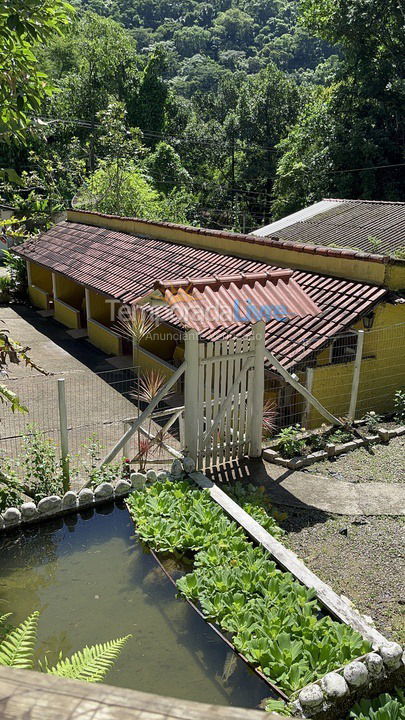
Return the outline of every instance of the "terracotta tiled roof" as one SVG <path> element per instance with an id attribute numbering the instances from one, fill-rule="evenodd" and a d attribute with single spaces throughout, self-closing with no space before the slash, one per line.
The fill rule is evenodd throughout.
<path id="1" fill-rule="evenodd" d="M 65 275 L 82 284 L 123 302 L 130 303 L 152 291 L 158 278 L 183 279 L 216 275 L 231 275 L 245 273 L 265 273 L 281 269 L 263 263 L 147 237 L 142 237 L 98 227 L 71 222 L 62 222 L 38 238 L 14 249 L 19 255 Z M 337 333 L 350 327 L 357 318 L 366 313 L 387 293 L 386 289 L 348 280 L 329 277 L 305 271 L 293 271 L 292 278 L 321 310 L 317 315 L 291 319 L 287 322 L 272 320 L 266 324 L 266 344 L 286 366 L 292 366 L 311 355 Z M 209 341 L 224 338 L 230 333 L 241 336 L 250 331 L 245 325 L 204 330 L 200 335 Z M 177 327 L 181 325 L 170 306 L 149 307 L 150 311 Z"/>
<path id="2" fill-rule="evenodd" d="M 385 256 L 395 256 L 395 252 L 405 250 L 405 202 L 385 202 L 354 200 L 328 199 L 310 207 L 254 232 L 254 236 L 278 238 L 280 242 L 292 242 L 305 246 L 309 244 L 337 249 L 345 249 L 354 253 L 370 253 Z"/>
<path id="3" fill-rule="evenodd" d="M 214 330 L 219 326 L 225 327 L 249 323 L 259 320 L 267 321 L 273 318 L 284 321 L 294 317 L 303 317 L 319 315 L 321 311 L 292 277 L 293 270 L 271 270 L 265 272 L 247 273 L 170 281 L 159 281 L 154 285 L 160 291 L 180 322 L 186 327 L 195 329 L 200 333 L 208 329 Z"/>

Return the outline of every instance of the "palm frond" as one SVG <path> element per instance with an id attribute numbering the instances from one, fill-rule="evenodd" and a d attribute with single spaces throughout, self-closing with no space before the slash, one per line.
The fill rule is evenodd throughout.
<path id="1" fill-rule="evenodd" d="M 75 653 L 69 658 L 62 659 L 53 667 L 47 669 L 48 673 L 73 679 L 83 680 L 89 682 L 98 682 L 102 681 L 131 635 L 129 635 L 118 639 L 89 647 L 87 646 L 81 650 Z"/>
<path id="2" fill-rule="evenodd" d="M 37 634 L 37 624 L 39 613 L 34 612 L 22 623 L 18 627 L 7 634 L 0 644 L 0 665 L 10 666 L 22 669 L 31 669 L 33 664 L 32 656 Z"/>

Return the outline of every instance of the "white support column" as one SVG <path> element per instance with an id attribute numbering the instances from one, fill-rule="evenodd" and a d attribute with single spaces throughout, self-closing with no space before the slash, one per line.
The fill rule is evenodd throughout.
<path id="1" fill-rule="evenodd" d="M 199 363 L 198 333 L 194 330 L 190 330 L 185 333 L 185 365 L 186 363 L 184 390 L 185 394 L 184 429 L 185 450 L 194 461 L 198 464 L 198 431 L 199 425 L 198 421 L 199 413 L 199 388 L 198 383 L 199 375 L 198 371 Z"/>
<path id="2" fill-rule="evenodd" d="M 254 360 L 252 387 L 252 411 L 250 421 L 250 457 L 260 457 L 262 453 L 262 433 L 263 413 L 264 391 L 264 363 L 265 341 L 265 323 L 261 321 L 253 326 L 252 331 L 254 342 L 255 355 Z"/>
<path id="3" fill-rule="evenodd" d="M 354 364 L 351 395 L 348 417 L 349 421 L 352 423 L 355 417 L 357 402 L 361 368 L 364 339 L 364 331 L 359 329 L 358 335 L 355 360 Z"/>
<path id="4" fill-rule="evenodd" d="M 58 397 L 59 415 L 60 431 L 61 453 L 61 459 L 63 479 L 63 487 L 65 493 L 70 489 L 69 471 L 69 459 L 68 438 L 67 415 L 65 391 L 65 379 L 63 378 L 57 380 L 58 388 Z"/>

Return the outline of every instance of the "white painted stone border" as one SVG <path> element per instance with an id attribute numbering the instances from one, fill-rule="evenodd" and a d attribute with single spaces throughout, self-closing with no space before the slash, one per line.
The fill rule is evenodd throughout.
<path id="1" fill-rule="evenodd" d="M 371 443 L 375 444 L 388 442 L 393 438 L 405 435 L 405 425 L 398 428 L 388 429 L 381 428 L 377 430 L 377 434 L 369 435 L 365 436 L 365 439 L 357 438 L 351 441 L 337 445 L 332 443 L 326 444 L 326 450 L 322 450 L 316 451 L 304 457 L 300 456 L 290 459 L 281 457 L 278 452 L 269 448 L 263 450 L 263 459 L 269 462 L 291 469 L 297 469 L 311 465 L 319 461 L 332 457 L 338 456 L 349 451 L 362 447 Z"/>
<path id="2" fill-rule="evenodd" d="M 0 513 L 0 533 L 9 530 L 30 525 L 59 516 L 74 512 L 78 512 L 128 495 L 132 490 L 140 487 L 148 481 L 154 481 L 158 476 L 154 470 L 149 470 L 145 473 L 132 473 L 129 481 L 121 479 L 114 484 L 105 481 L 93 489 L 85 488 L 77 492 L 70 490 L 61 497 L 57 495 L 48 496 L 40 500 L 37 504 L 32 501 L 26 502 L 18 507 L 11 507 Z M 167 473 L 163 473 L 167 478 Z"/>
<path id="3" fill-rule="evenodd" d="M 328 673 L 324 677 L 295 693 L 291 702 L 288 706 L 291 711 L 292 715 L 315 720 L 337 720 L 345 716 L 352 706 L 363 697 L 374 697 L 380 693 L 392 691 L 396 687 L 403 687 L 405 680 L 405 653 L 400 645 L 394 642 L 388 642 L 371 652 L 356 659 L 339 669 Z"/>

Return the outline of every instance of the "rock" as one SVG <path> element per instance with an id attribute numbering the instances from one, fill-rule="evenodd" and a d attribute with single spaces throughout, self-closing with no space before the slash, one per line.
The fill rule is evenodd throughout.
<path id="1" fill-rule="evenodd" d="M 5 510 L 3 514 L 3 518 L 5 527 L 8 527 L 19 524 L 21 521 L 21 513 L 19 509 L 14 507 L 12 507 Z"/>
<path id="2" fill-rule="evenodd" d="M 63 497 L 62 501 L 62 505 L 64 509 L 76 508 L 78 501 L 77 494 L 73 491 L 67 491 Z"/>
<path id="3" fill-rule="evenodd" d="M 396 669 L 401 665 L 402 647 L 397 643 L 393 642 L 389 642 L 380 648 L 380 654 L 386 667 L 392 670 Z"/>
<path id="4" fill-rule="evenodd" d="M 132 486 L 130 482 L 124 480 L 120 480 L 116 483 L 115 490 L 115 494 L 116 496 L 120 496 L 128 493 L 132 488 Z"/>
<path id="5" fill-rule="evenodd" d="M 168 479 L 168 475 L 166 471 L 162 471 L 157 474 L 157 480 L 160 482 L 166 482 Z"/>
<path id="6" fill-rule="evenodd" d="M 308 711 L 320 708 L 322 705 L 324 697 L 321 688 L 315 684 L 311 684 L 302 689 L 299 694 L 298 698 L 301 705 L 304 710 Z"/>
<path id="7" fill-rule="evenodd" d="M 368 681 L 368 673 L 366 665 L 360 661 L 354 661 L 345 666 L 343 673 L 345 679 L 349 685 L 356 688 L 366 684 Z"/>
<path id="8" fill-rule="evenodd" d="M 371 678 L 375 678 L 379 676 L 382 672 L 384 667 L 382 657 L 377 653 L 371 651 L 364 659 L 364 663 L 365 663 Z"/>
<path id="9" fill-rule="evenodd" d="M 108 498 L 112 498 L 114 494 L 114 489 L 112 484 L 108 482 L 104 482 L 97 486 L 94 490 L 94 496 L 95 500 L 98 500 Z"/>
<path id="10" fill-rule="evenodd" d="M 345 696 L 349 693 L 349 689 L 347 684 L 344 678 L 339 674 L 335 672 L 330 672 L 322 679 L 320 685 L 325 694 L 329 698 L 341 698 Z"/>
<path id="11" fill-rule="evenodd" d="M 3 529 L 5 525 L 4 520 L 1 514 L 0 516 L 0 530 L 2 530 Z"/>
<path id="12" fill-rule="evenodd" d="M 89 488 L 84 488 L 79 492 L 78 497 L 78 503 L 79 507 L 82 507 L 92 505 L 94 502 L 94 495 L 93 491 Z"/>
<path id="13" fill-rule="evenodd" d="M 53 496 L 46 497 L 39 501 L 37 508 L 39 514 L 43 515 L 48 514 L 53 514 L 59 512 L 62 508 L 62 501 L 60 497 L 56 495 L 51 495 Z"/>
<path id="14" fill-rule="evenodd" d="M 186 473 L 188 474 L 195 471 L 196 467 L 195 461 L 190 457 L 187 456 L 183 458 L 182 463 L 183 468 Z"/>
<path id="15" fill-rule="evenodd" d="M 38 511 L 36 506 L 34 502 L 27 502 L 22 504 L 20 509 L 21 513 L 22 521 L 28 522 L 32 520 L 38 516 Z"/>
<path id="16" fill-rule="evenodd" d="M 146 480 L 146 475 L 145 475 L 141 473 L 132 473 L 130 477 L 132 488 L 137 489 L 137 490 L 141 489 L 145 486 Z"/>
<path id="17" fill-rule="evenodd" d="M 181 462 L 177 459 L 175 459 L 172 464 L 171 469 L 171 474 L 174 478 L 179 479 L 183 476 L 183 467 Z"/>
<path id="18" fill-rule="evenodd" d="M 146 477 L 148 482 L 155 482 L 157 478 L 157 474 L 156 473 L 153 469 L 149 469 L 146 473 Z"/>

